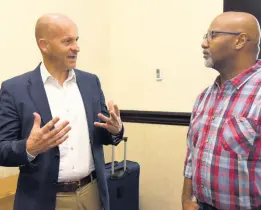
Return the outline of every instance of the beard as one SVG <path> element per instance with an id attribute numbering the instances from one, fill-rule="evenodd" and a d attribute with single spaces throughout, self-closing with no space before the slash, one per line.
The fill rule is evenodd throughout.
<path id="1" fill-rule="evenodd" d="M 205 63 L 204 61 L 206 67 L 209 68 L 213 68 L 214 67 L 214 63 L 210 55 L 209 57 L 205 59 Z"/>
<path id="2" fill-rule="evenodd" d="M 205 56 L 204 60 L 205 58 L 204 63 L 207 68 L 213 68 L 214 67 L 214 63 L 210 52 L 208 51 L 210 50 L 206 50 L 205 52 L 206 54 L 206 58 Z"/>

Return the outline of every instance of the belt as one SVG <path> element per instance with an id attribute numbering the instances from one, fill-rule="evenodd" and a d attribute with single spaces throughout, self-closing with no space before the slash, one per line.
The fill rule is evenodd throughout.
<path id="1" fill-rule="evenodd" d="M 81 187 L 82 187 L 88 184 L 93 180 L 96 179 L 96 175 L 95 171 L 93 171 L 87 176 L 79 180 L 75 181 L 64 182 L 60 182 L 56 183 L 56 188 L 57 192 L 74 192 Z"/>

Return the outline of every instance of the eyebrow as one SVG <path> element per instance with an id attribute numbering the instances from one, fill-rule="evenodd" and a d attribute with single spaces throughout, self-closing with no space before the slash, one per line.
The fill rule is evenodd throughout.
<path id="1" fill-rule="evenodd" d="M 63 38 L 62 41 L 72 40 L 76 39 L 74 40 L 77 40 L 79 39 L 79 36 L 75 37 L 77 38 L 69 37 Z"/>
<path id="2" fill-rule="evenodd" d="M 210 30 L 210 32 L 214 33 L 218 33 L 227 34 L 238 35 L 242 33 L 243 32 L 236 32 L 224 31 L 214 30 Z"/>

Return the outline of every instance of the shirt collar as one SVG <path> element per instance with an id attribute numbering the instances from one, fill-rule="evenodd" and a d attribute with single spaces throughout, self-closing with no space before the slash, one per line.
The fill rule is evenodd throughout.
<path id="1" fill-rule="evenodd" d="M 40 70 L 42 79 L 44 84 L 48 81 L 49 78 L 54 78 L 52 79 L 56 80 L 48 71 L 46 67 L 43 62 L 42 62 L 40 66 Z M 74 69 L 70 69 L 72 70 L 69 70 L 68 77 L 65 82 L 71 81 L 76 82 L 76 77 Z"/>
<path id="2" fill-rule="evenodd" d="M 224 83 L 229 83 L 234 87 L 238 89 L 246 82 L 255 74 L 261 70 L 261 60 L 258 60 L 255 65 L 254 65 L 247 69 L 243 72 L 230 80 L 229 80 Z M 218 76 L 215 81 L 214 84 L 215 85 L 219 87 L 220 87 L 220 76 Z"/>

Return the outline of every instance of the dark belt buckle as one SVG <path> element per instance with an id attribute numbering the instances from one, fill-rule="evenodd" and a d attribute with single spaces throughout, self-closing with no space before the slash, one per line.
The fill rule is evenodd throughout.
<path id="1" fill-rule="evenodd" d="M 64 186 L 65 188 L 65 192 L 75 192 L 79 187 L 79 186 L 78 182 L 67 182 L 67 184 L 66 182 Z"/>

